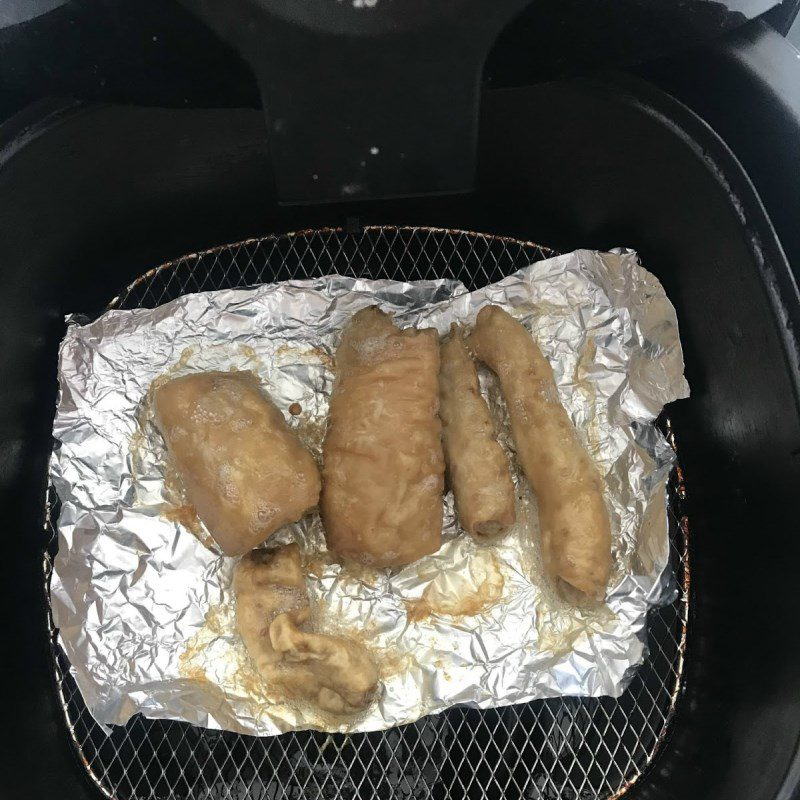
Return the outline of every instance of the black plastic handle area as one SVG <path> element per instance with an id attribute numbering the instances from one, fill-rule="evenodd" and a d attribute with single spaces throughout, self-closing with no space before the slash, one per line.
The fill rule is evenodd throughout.
<path id="1" fill-rule="evenodd" d="M 235 0 L 181 0 L 246 57 L 258 79 L 267 121 L 277 197 L 281 203 L 309 203 L 465 192 L 473 187 L 481 74 L 486 55 L 500 30 L 530 0 L 442 0 L 441 4 L 423 0 Z"/>

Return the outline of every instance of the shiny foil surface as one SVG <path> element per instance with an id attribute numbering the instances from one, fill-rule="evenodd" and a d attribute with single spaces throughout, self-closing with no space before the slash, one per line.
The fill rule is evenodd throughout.
<path id="1" fill-rule="evenodd" d="M 688 396 L 675 312 L 657 279 L 640 266 L 633 251 L 606 253 L 582 250 L 533 264 L 499 282 L 470 293 L 457 281 L 370 281 L 337 276 L 186 295 L 155 309 L 112 310 L 85 326 L 70 320 L 60 351 L 60 387 L 50 477 L 61 502 L 58 547 L 51 587 L 52 610 L 60 641 L 90 712 L 102 724 L 122 724 L 136 712 L 260 736 L 309 727 L 332 731 L 369 731 L 406 723 L 461 702 L 489 708 L 558 695 L 619 696 L 646 655 L 646 611 L 675 597 L 669 554 L 665 486 L 674 454 L 652 422 L 665 403 Z M 500 304 L 526 325 L 553 366 L 560 396 L 603 477 L 612 524 L 614 568 L 605 604 L 592 610 L 577 609 L 560 599 L 541 570 L 535 498 L 516 462 L 504 407 L 494 376 L 481 368 L 481 385 L 512 463 L 517 493 L 517 523 L 500 539 L 486 543 L 473 541 L 455 522 L 452 495 L 446 493 L 443 544 L 437 553 L 394 571 L 344 568 L 327 553 L 318 513 L 279 531 L 266 545 L 296 540 L 302 548 L 315 630 L 355 637 L 371 651 L 382 675 L 379 696 L 359 717 L 336 718 L 274 694 L 256 671 L 236 631 L 231 579 L 236 560 L 221 556 L 184 497 L 153 421 L 149 392 L 152 382 L 202 370 L 252 370 L 316 458 L 320 458 L 329 398 L 335 376 L 334 355 L 342 327 L 357 310 L 374 303 L 395 315 L 397 324 L 435 327 L 444 335 L 453 320 L 469 324 L 486 303 Z"/>

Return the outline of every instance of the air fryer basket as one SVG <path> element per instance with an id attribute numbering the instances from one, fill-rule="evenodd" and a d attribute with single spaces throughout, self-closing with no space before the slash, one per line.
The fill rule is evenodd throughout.
<path id="1" fill-rule="evenodd" d="M 68 728 L 87 774 L 107 796 L 122 800 L 166 798 L 446 798 L 541 798 L 565 800 L 618 797 L 647 769 L 668 732 L 681 685 L 689 605 L 688 523 L 682 509 L 685 495 L 682 473 L 676 468 L 669 485 L 671 551 L 678 592 L 673 604 L 650 613 L 647 628 L 649 656 L 621 698 L 558 698 L 484 711 L 461 706 L 385 732 L 352 735 L 299 732 L 263 739 L 135 716 L 127 725 L 106 730 L 94 722 L 83 703 L 50 621 L 53 665 Z M 408 280 L 450 277 L 476 288 L 554 253 L 536 244 L 506 237 L 437 228 L 372 226 L 349 233 L 339 229 L 319 229 L 246 241 L 179 258 L 144 273 L 108 304 L 115 308 L 153 307 L 188 292 L 248 286 L 263 282 L 332 274 Z M 56 539 L 57 503 L 53 494 L 47 516 L 50 539 L 45 564 L 45 581 L 49 582 Z M 668 417 L 660 421 L 674 448 L 676 440 Z"/>
<path id="2" fill-rule="evenodd" d="M 790 263 L 798 264 L 796 148 L 800 137 L 799 63 L 793 50 L 761 26 L 723 54 L 687 70 L 683 53 L 664 72 L 692 85 L 692 112 L 652 84 L 626 74 L 486 91 L 482 100 L 476 189 L 469 195 L 284 208 L 276 203 L 261 109 L 137 108 L 108 105 L 45 104 L 0 128 L 0 246 L 2 250 L 0 381 L 0 489 L 5 495 L 4 644 L 1 700 L 7 736 L 0 751 L 0 796 L 92 798 L 103 796 L 85 767 L 122 799 L 145 795 L 235 798 L 278 798 L 378 796 L 392 784 L 396 797 L 498 797 L 555 797 L 580 797 L 565 777 L 587 797 L 625 784 L 610 761 L 627 770 L 627 751 L 640 766 L 661 731 L 666 731 L 651 764 L 626 795 L 659 800 L 774 800 L 792 797 L 800 783 L 800 664 L 797 503 L 800 480 L 800 296 Z M 621 702 L 556 701 L 483 714 L 461 708 L 400 730 L 348 738 L 311 734 L 255 740 L 140 719 L 106 737 L 83 713 L 67 675 L 54 682 L 41 558 L 53 537 L 42 516 L 55 398 L 56 355 L 66 312 L 99 313 L 118 290 L 148 268 L 193 250 L 275 232 L 346 223 L 347 218 L 499 231 L 559 248 L 634 246 L 675 303 L 692 397 L 669 408 L 691 494 L 686 503 L 692 523 L 690 605 L 662 611 L 651 619 L 650 658 Z M 187 289 L 299 276 L 315 248 L 369 249 L 374 230 L 361 234 L 319 234 L 246 245 L 220 253 L 184 259 L 186 265 L 147 278 L 119 303 L 150 303 Z M 426 257 L 455 274 L 495 263 L 481 238 L 463 269 L 468 238 L 431 233 Z M 687 611 L 687 656 L 679 660 L 666 630 L 680 632 Z M 675 687 L 681 686 L 670 724 L 663 728 L 654 704 L 667 716 Z M 394 274 L 398 264 L 377 259 L 368 266 Z M 546 764 L 553 779 L 540 787 L 527 776 L 542 774 Z M 422 238 L 417 234 L 409 252 L 421 263 Z M 399 255 L 405 244 L 383 242 L 377 248 Z M 676 528 L 677 558 L 686 541 Z M 66 701 L 68 726 L 57 689 Z"/>

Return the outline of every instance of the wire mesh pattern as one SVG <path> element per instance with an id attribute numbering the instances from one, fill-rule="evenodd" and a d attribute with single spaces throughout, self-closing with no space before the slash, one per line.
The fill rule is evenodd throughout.
<path id="1" fill-rule="evenodd" d="M 106 729 L 95 723 L 83 702 L 50 620 L 55 676 L 75 748 L 91 779 L 105 795 L 122 800 L 300 800 L 362 800 L 463 800 L 591 800 L 618 796 L 638 779 L 651 762 L 668 729 L 681 684 L 688 612 L 688 524 L 681 510 L 686 493 L 681 471 L 676 469 L 669 482 L 671 555 L 677 581 L 677 598 L 671 605 L 652 611 L 648 619 L 649 657 L 620 698 L 555 698 L 488 711 L 459 706 L 402 727 L 375 733 L 331 734 L 304 731 L 265 739 L 209 730 L 174 721 L 148 720 L 136 714 L 127 725 Z M 109 304 L 117 308 L 153 307 L 186 293 L 331 274 L 406 280 L 440 278 L 460 279 L 470 289 L 492 282 L 528 264 L 555 254 L 542 246 L 507 238 L 432 228 L 369 227 L 354 233 L 325 229 L 252 240 L 179 258 L 142 275 Z M 56 545 L 55 506 L 46 519 L 51 541 L 43 562 L 48 587 Z M 673 448 L 676 440 L 668 418 L 660 421 Z"/>

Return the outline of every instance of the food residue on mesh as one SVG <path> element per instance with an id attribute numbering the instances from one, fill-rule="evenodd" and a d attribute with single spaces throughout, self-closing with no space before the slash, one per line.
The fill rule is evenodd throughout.
<path id="1" fill-rule="evenodd" d="M 302 407 L 300 403 L 295 402 L 290 405 L 288 409 L 289 413 L 293 416 L 299 416 L 302 412 Z"/>

